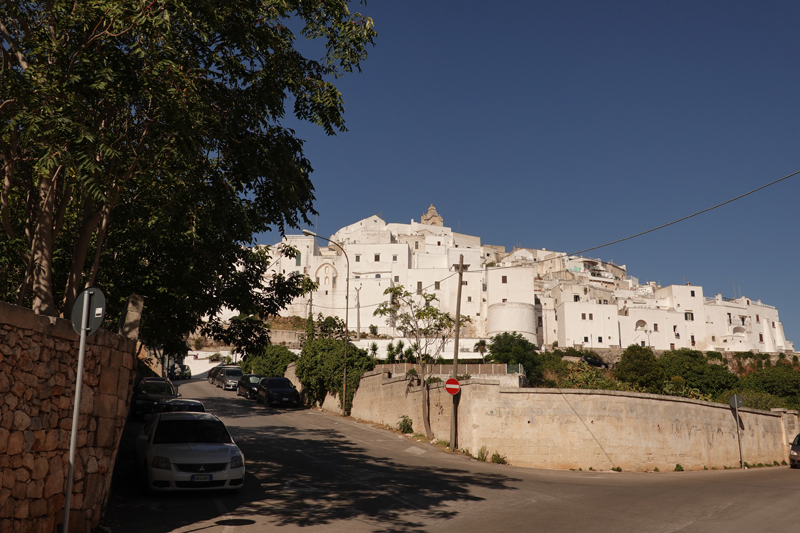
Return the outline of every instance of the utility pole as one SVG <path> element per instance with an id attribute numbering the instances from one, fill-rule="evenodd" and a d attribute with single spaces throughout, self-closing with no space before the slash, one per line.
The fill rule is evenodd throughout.
<path id="1" fill-rule="evenodd" d="M 457 380 L 458 352 L 459 348 L 460 326 L 460 313 L 463 272 L 464 268 L 463 261 L 463 254 L 461 254 L 459 259 L 458 272 L 458 279 L 454 341 L 454 349 L 452 378 Z M 460 395 L 460 391 L 453 395 L 453 406 L 451 418 L 450 443 L 451 452 L 457 450 L 457 413 L 458 399 Z"/>
<path id="2" fill-rule="evenodd" d="M 362 287 L 360 284 L 359 287 L 355 288 L 356 292 L 356 297 L 357 319 L 357 341 L 360 341 L 361 337 L 360 322 L 360 291 Z"/>

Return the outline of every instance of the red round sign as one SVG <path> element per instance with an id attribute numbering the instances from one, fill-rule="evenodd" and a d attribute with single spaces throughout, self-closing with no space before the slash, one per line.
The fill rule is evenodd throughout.
<path id="1" fill-rule="evenodd" d="M 451 378 L 446 381 L 445 385 L 446 391 L 452 395 L 457 394 L 460 390 L 460 385 L 457 379 Z"/>

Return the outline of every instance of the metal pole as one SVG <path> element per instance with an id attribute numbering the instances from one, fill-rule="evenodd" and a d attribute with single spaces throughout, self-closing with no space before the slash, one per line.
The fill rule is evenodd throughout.
<path id="1" fill-rule="evenodd" d="M 84 297 L 81 324 L 81 329 L 78 360 L 78 366 L 76 376 L 76 386 L 71 431 L 69 457 L 67 483 L 65 499 L 64 517 L 62 528 L 62 533 L 68 533 L 71 498 L 74 470 L 74 466 L 77 441 L 78 424 L 81 398 L 82 380 L 84 371 L 85 349 L 88 326 L 88 316 L 90 307 L 89 302 L 91 291 L 86 291 Z"/>
<path id="2" fill-rule="evenodd" d="M 738 410 L 738 403 L 735 403 L 736 427 L 740 458 L 740 468 L 744 468 L 743 463 L 742 445 L 741 441 L 740 426 L 740 422 Z"/>
<path id="3" fill-rule="evenodd" d="M 461 253 L 458 268 L 458 281 L 455 324 L 454 349 L 452 377 L 457 379 L 458 356 L 460 332 L 460 309 L 462 288 L 463 268 L 463 255 Z M 457 397 L 461 391 L 453 395 L 453 402 L 451 419 L 450 440 L 450 447 L 451 451 L 457 450 Z"/>

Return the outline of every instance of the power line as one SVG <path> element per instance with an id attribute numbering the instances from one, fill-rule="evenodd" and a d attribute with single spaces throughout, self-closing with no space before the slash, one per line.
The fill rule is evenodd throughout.
<path id="1" fill-rule="evenodd" d="M 638 237 L 658 230 L 683 221 L 709 211 L 733 202 L 756 192 L 785 180 L 800 173 L 800 169 L 788 175 L 736 197 L 721 203 L 676 220 L 645 231 L 620 239 L 604 244 L 575 252 L 567 255 L 577 255 L 589 251 L 601 248 Z"/>

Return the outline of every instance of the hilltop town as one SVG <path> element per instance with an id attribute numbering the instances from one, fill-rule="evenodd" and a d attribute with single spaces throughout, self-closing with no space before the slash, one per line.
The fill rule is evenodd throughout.
<path id="1" fill-rule="evenodd" d="M 411 292 L 435 294 L 441 310 L 455 314 L 459 259 L 463 256 L 464 271 L 462 286 L 461 313 L 472 318 L 461 330 L 463 338 L 486 339 L 503 332 L 518 332 L 541 348 L 563 347 L 588 348 L 594 350 L 619 349 L 635 344 L 659 350 L 691 349 L 723 352 L 794 353 L 794 344 L 786 339 L 777 308 L 750 297 L 726 298 L 719 294 L 707 298 L 701 286 L 688 284 L 662 286 L 654 282 L 640 283 L 636 277 L 629 276 L 625 265 L 543 249 L 515 248 L 508 252 L 503 246 L 483 244 L 480 237 L 454 232 L 432 204 L 417 222 L 388 223 L 376 214 L 344 227 L 329 237 L 343 249 L 308 235 L 287 235 L 282 242 L 299 250 L 295 258 L 278 258 L 272 266 L 273 272 L 306 274 L 318 283 L 317 290 L 293 301 L 280 315 L 285 316 L 333 316 L 344 319 L 347 311 L 350 328 L 360 339 L 365 332 L 391 337 L 401 336 L 384 318 L 372 316 L 377 306 L 386 300 L 385 288 L 401 285 Z M 348 268 L 350 292 L 348 303 L 345 297 Z"/>

